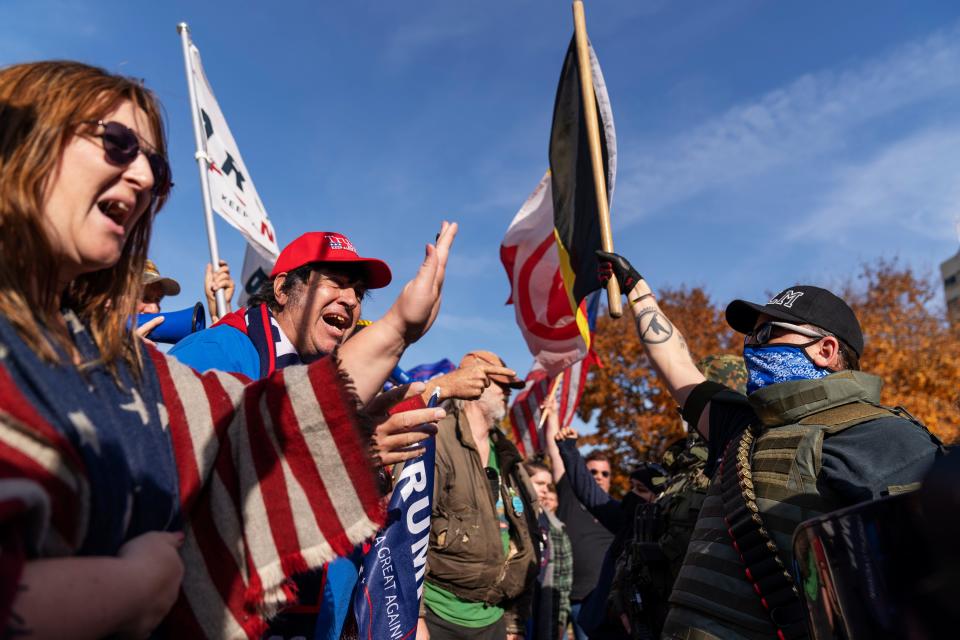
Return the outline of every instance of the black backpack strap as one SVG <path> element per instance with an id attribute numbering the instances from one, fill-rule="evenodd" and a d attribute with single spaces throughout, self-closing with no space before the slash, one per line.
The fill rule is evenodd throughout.
<path id="1" fill-rule="evenodd" d="M 780 640 L 797 640 L 809 637 L 805 611 L 792 575 L 779 556 L 779 549 L 765 527 L 755 495 L 751 467 L 752 449 L 760 429 L 750 426 L 737 438 L 732 439 L 727 447 L 718 470 L 721 493 L 723 518 L 733 545 L 745 567 L 745 576 L 758 596 L 763 607 L 767 612 Z"/>

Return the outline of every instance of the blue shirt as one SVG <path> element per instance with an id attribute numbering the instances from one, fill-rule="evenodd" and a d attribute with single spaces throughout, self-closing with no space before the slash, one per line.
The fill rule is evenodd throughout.
<path id="1" fill-rule="evenodd" d="M 250 339 L 241 331 L 228 325 L 221 325 L 191 334 L 179 342 L 169 351 L 169 355 L 175 357 L 181 362 L 201 372 L 212 369 L 243 374 L 252 379 L 258 379 L 260 372 L 259 354 Z"/>

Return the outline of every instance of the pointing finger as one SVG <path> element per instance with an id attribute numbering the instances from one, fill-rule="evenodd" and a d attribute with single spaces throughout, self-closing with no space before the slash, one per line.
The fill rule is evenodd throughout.
<path id="1" fill-rule="evenodd" d="M 493 365 L 484 366 L 484 371 L 488 376 L 493 375 L 500 375 L 510 377 L 516 376 L 516 371 L 509 368 Z"/>

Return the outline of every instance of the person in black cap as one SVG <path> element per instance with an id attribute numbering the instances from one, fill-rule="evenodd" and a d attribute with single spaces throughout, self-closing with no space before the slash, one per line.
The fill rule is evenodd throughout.
<path id="1" fill-rule="evenodd" d="M 727 324 L 745 335 L 743 353 L 748 376 L 746 397 L 706 378 L 698 370 L 682 336 L 659 307 L 651 289 L 628 260 L 616 254 L 598 251 L 601 281 L 616 276 L 629 301 L 646 354 L 681 408 L 685 421 L 708 439 L 710 487 L 670 600 L 671 607 L 663 630 L 665 638 L 802 638 L 808 635 L 803 609 L 793 577 L 792 536 L 798 524 L 813 517 L 857 503 L 914 488 L 943 450 L 939 441 L 903 409 L 880 406 L 881 379 L 858 370 L 865 340 L 854 312 L 842 299 L 822 288 L 805 285 L 789 287 L 764 304 L 735 300 L 726 309 Z"/>

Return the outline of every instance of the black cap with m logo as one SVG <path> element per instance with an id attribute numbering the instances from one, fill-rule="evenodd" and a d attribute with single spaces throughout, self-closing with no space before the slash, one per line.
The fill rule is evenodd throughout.
<path id="1" fill-rule="evenodd" d="M 729 304 L 726 310 L 726 322 L 735 330 L 742 333 L 747 333 L 753 330 L 759 315 L 764 314 L 778 320 L 800 324 L 810 324 L 825 330 L 845 342 L 858 356 L 862 355 L 864 341 L 860 325 L 852 309 L 840 298 L 826 289 L 807 285 L 796 285 L 782 291 L 765 304 L 759 304 L 741 300 L 735 300 Z"/>

